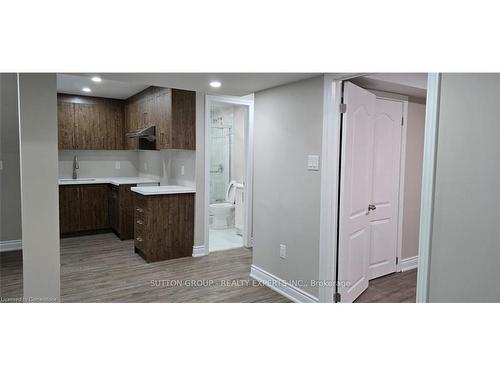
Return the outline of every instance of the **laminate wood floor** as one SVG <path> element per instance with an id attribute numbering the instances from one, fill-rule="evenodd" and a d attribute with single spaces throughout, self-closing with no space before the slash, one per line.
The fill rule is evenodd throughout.
<path id="1" fill-rule="evenodd" d="M 257 285 L 249 276 L 251 261 L 251 250 L 239 249 L 212 253 L 208 256 L 197 258 L 184 258 L 148 264 L 133 251 L 133 241 L 121 241 L 112 233 L 61 239 L 61 302 L 265 302 L 290 302 L 289 300 L 265 286 Z M 416 288 L 416 270 L 393 274 L 370 281 L 370 287 L 354 302 L 415 302 Z M 22 297 L 23 292 L 22 267 L 22 256 L 20 251 L 0 253 L 0 296 L 4 302 Z M 203 285 L 188 285 L 196 282 Z"/>
<path id="2" fill-rule="evenodd" d="M 400 302 L 407 303 L 416 302 L 416 292 L 417 270 L 415 269 L 410 271 L 395 273 L 375 279 L 370 280 L 368 289 L 361 294 L 354 302 L 384 302 L 391 303 Z"/>
<path id="3" fill-rule="evenodd" d="M 289 302 L 289 300 L 265 286 L 259 285 L 249 276 L 251 261 L 251 251 L 247 249 L 240 249 L 214 253 L 200 258 L 183 258 L 161 262 L 147 263 L 133 251 L 133 240 L 121 241 L 112 233 L 61 239 L 61 302 L 267 302 Z M 22 296 L 22 260 L 19 252 L 1 253 L 1 295 L 3 299 Z"/>

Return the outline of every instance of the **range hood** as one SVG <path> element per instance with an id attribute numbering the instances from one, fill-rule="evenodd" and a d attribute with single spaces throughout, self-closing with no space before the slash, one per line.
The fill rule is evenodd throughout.
<path id="1" fill-rule="evenodd" d="M 125 135 L 130 138 L 139 138 L 144 139 L 150 142 L 152 142 L 156 140 L 155 131 L 155 127 L 156 126 L 152 125 L 145 128 L 134 130 L 130 132 L 129 132 Z"/>

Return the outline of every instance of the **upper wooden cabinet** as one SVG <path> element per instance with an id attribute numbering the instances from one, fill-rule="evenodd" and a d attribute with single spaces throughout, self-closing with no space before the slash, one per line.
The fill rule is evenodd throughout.
<path id="1" fill-rule="evenodd" d="M 58 118 L 59 140 L 59 149 L 78 149 L 101 150 L 118 150 L 123 149 L 124 135 L 125 101 L 119 100 L 93 97 L 58 94 Z"/>
<path id="2" fill-rule="evenodd" d="M 156 149 L 181 149 L 196 150 L 196 127 L 195 123 L 196 109 L 196 92 L 190 91 L 157 87 L 152 86 L 126 100 L 122 100 L 62 94 L 58 94 L 58 113 L 59 149 L 116 150 L 126 149 L 131 150 L 138 150 L 138 138 L 126 138 L 126 133 L 152 125 L 156 126 Z"/>
<path id="3" fill-rule="evenodd" d="M 156 126 L 156 149 L 187 149 L 194 150 L 196 147 L 196 139 L 195 135 L 196 131 L 195 119 L 196 113 L 196 93 L 192 91 L 155 87 L 150 87 L 145 90 L 129 98 L 126 103 L 125 116 L 125 124 L 126 132 L 146 127 L 152 125 Z M 138 149 L 137 139 L 127 139 L 125 143 L 125 149 Z"/>

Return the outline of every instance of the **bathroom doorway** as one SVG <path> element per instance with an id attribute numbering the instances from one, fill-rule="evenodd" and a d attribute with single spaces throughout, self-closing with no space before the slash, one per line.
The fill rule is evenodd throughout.
<path id="1" fill-rule="evenodd" d="M 251 138 L 253 123 L 253 97 L 248 97 L 207 96 L 206 102 L 205 137 L 206 158 L 205 163 L 206 172 L 205 195 L 205 243 L 207 247 L 206 252 L 220 251 L 246 247 L 251 247 L 251 224 L 252 172 Z"/>

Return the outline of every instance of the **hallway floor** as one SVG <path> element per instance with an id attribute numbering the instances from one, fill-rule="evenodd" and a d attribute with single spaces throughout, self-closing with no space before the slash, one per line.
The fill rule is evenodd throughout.
<path id="1" fill-rule="evenodd" d="M 354 302 L 367 303 L 372 303 L 376 302 L 387 303 L 412 303 L 416 302 L 416 291 L 417 269 L 413 269 L 405 272 L 400 272 L 387 275 L 370 281 L 368 289 L 361 294 Z"/>
<path id="2" fill-rule="evenodd" d="M 195 258 L 189 257 L 148 264 L 133 251 L 133 241 L 120 241 L 113 233 L 61 239 L 61 302 L 290 302 L 289 300 L 265 286 L 259 285 L 249 276 L 252 255 L 251 250 L 242 248 L 228 251 L 214 253 L 204 257 Z M 20 251 L 5 253 L 0 253 L 1 299 L 21 297 L 23 293 L 22 276 L 22 259 Z"/>
<path id="3" fill-rule="evenodd" d="M 112 233 L 70 238 L 61 240 L 61 290 L 62 302 L 291 302 L 286 298 L 264 286 L 256 284 L 249 276 L 252 254 L 250 250 L 244 248 L 212 253 L 208 256 L 196 258 L 191 257 L 147 264 L 133 250 L 133 241 L 121 241 Z M 415 302 L 416 290 L 416 269 L 401 273 L 395 273 L 370 281 L 370 287 L 354 302 Z M 0 253 L 0 296 L 4 302 L 21 297 L 23 293 L 22 266 L 21 251 Z M 202 283 L 199 285 L 187 285 L 188 281 Z"/>

